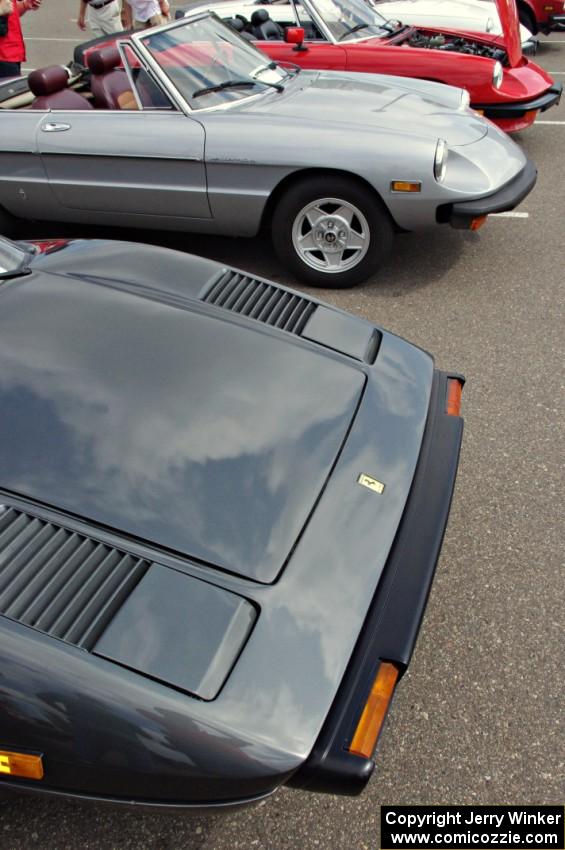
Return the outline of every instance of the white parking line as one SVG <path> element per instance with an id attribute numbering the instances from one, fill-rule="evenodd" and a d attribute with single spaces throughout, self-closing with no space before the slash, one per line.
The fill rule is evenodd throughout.
<path id="1" fill-rule="evenodd" d="M 510 218 L 518 218 L 525 219 L 529 218 L 529 212 L 517 212 L 511 211 L 509 212 L 504 212 L 492 214 L 489 215 L 489 218 L 493 217 Z"/>
<path id="2" fill-rule="evenodd" d="M 540 125 L 565 125 L 565 121 L 552 121 L 536 120 L 533 126 Z"/>
<path id="3" fill-rule="evenodd" d="M 68 38 L 41 37 L 26 37 L 26 42 L 32 41 L 51 42 L 60 42 L 58 41 L 67 42 L 72 42 L 76 43 L 81 34 L 79 33 L 76 39 Z"/>
<path id="4" fill-rule="evenodd" d="M 552 75 L 564 75 L 565 73 L 565 71 L 550 71 L 546 72 Z"/>

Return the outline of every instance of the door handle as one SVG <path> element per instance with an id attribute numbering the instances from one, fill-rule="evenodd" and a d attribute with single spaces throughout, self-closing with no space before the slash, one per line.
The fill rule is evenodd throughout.
<path id="1" fill-rule="evenodd" d="M 40 128 L 45 132 L 60 132 L 70 130 L 72 125 L 65 123 L 51 122 L 47 122 Z"/>

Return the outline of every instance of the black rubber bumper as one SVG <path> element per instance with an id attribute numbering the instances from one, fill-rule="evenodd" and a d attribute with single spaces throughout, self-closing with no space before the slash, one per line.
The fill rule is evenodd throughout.
<path id="1" fill-rule="evenodd" d="M 522 43 L 522 51 L 523 55 L 530 56 L 536 55 L 538 48 L 539 44 L 539 40 L 537 36 L 531 36 L 527 41 Z"/>
<path id="2" fill-rule="evenodd" d="M 558 104 L 561 98 L 563 87 L 563 83 L 554 83 L 545 93 L 532 100 L 512 103 L 492 104 L 480 105 L 482 104 L 472 104 L 472 108 L 482 112 L 484 116 L 492 120 L 511 119 L 515 119 L 523 117 L 527 112 L 534 111 L 545 111 L 551 107 Z"/>
<path id="3" fill-rule="evenodd" d="M 321 792 L 357 795 L 363 790 L 374 769 L 374 760 L 351 754 L 347 748 L 366 702 L 381 661 L 395 661 L 403 674 L 411 658 L 427 602 L 448 519 L 457 471 L 464 421 L 459 417 L 445 414 L 448 377 L 463 378 L 435 371 L 428 417 L 417 467 L 403 517 L 374 598 L 350 663 L 324 726 L 309 758 L 287 783 L 291 786 Z"/>
<path id="4" fill-rule="evenodd" d="M 513 210 L 526 197 L 533 188 L 537 179 L 537 170 L 532 161 L 528 160 L 522 170 L 511 181 L 491 195 L 474 200 L 453 204 L 451 210 L 449 221 L 452 226 L 459 229 L 467 229 L 472 220 L 493 213 Z"/>

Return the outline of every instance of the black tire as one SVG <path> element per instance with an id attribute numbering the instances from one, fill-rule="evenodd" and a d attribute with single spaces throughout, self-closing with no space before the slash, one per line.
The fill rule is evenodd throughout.
<path id="1" fill-rule="evenodd" d="M 526 6 L 520 4 L 518 7 L 518 11 L 520 24 L 527 28 L 533 35 L 537 34 L 538 30 L 537 24 L 533 15 L 530 9 Z"/>
<path id="2" fill-rule="evenodd" d="M 15 235 L 16 227 L 16 219 L 10 214 L 0 207 L 0 236 L 10 237 Z"/>
<path id="3" fill-rule="evenodd" d="M 272 240 L 278 259 L 302 281 L 309 285 L 327 288 L 347 288 L 363 282 L 375 272 L 387 257 L 391 249 L 394 236 L 393 224 L 386 209 L 376 194 L 353 179 L 338 175 L 327 175 L 304 180 L 294 185 L 282 196 L 274 210 L 272 220 Z M 343 271 L 325 271 L 322 267 L 326 253 L 311 247 L 309 258 L 314 267 L 305 261 L 294 244 L 293 232 L 301 233 L 301 223 L 306 226 L 306 231 L 301 238 L 307 237 L 310 225 L 303 217 L 304 209 L 323 199 L 334 199 L 359 211 L 365 222 L 354 214 L 350 224 L 351 234 L 364 239 L 366 244 L 364 248 L 344 249 L 340 254 L 341 262 L 345 267 Z M 327 214 L 320 227 L 341 227 L 339 217 L 332 219 L 332 211 L 337 212 L 338 206 L 327 204 L 320 209 Z M 328 229 L 322 237 L 322 230 L 316 229 L 316 237 L 327 250 L 333 253 L 340 252 L 339 246 L 330 249 L 324 240 L 329 239 Z M 368 230 L 368 239 L 355 232 Z M 350 233 L 349 229 L 339 231 L 339 236 Z M 334 242 L 337 235 L 332 230 Z"/>

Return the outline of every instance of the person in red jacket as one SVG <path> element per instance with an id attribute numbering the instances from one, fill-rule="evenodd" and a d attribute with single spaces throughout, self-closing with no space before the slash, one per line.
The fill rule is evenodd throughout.
<path id="1" fill-rule="evenodd" d="M 21 70 L 21 64 L 26 58 L 24 41 L 19 18 L 28 11 L 37 9 L 41 4 L 41 0 L 12 0 L 12 12 L 5 17 L 6 31 L 5 35 L 0 35 L 0 78 L 20 76 Z"/>

